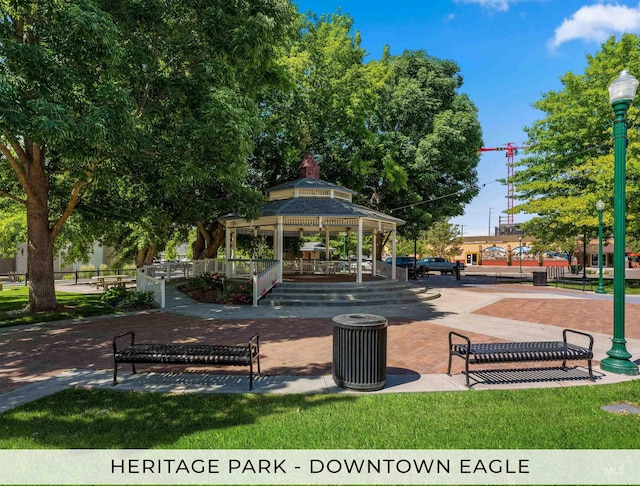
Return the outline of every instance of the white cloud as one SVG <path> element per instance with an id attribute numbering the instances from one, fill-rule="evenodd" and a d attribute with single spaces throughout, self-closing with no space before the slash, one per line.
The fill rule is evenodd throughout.
<path id="1" fill-rule="evenodd" d="M 477 4 L 481 6 L 490 10 L 504 11 L 508 11 L 509 5 L 515 3 L 520 0 L 454 0 L 458 2 L 473 4 Z"/>
<path id="2" fill-rule="evenodd" d="M 618 4 L 597 4 L 582 7 L 569 18 L 564 20 L 562 24 L 556 29 L 553 39 L 549 41 L 549 47 L 555 48 L 568 41 L 579 39 L 601 42 L 614 33 L 639 31 L 640 27 L 640 5 L 636 8 L 626 6 Z"/>

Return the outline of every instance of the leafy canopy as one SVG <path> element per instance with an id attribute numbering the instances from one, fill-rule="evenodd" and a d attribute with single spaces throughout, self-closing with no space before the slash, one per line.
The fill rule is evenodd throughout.
<path id="1" fill-rule="evenodd" d="M 614 35 L 603 43 L 596 55 L 587 55 L 587 66 L 581 75 L 568 72 L 561 78 L 563 90 L 547 92 L 535 105 L 545 116 L 526 129 L 529 139 L 528 157 L 518 162 L 519 167 L 514 178 L 514 186 L 518 202 L 513 212 L 536 215 L 523 226 L 529 234 L 533 234 L 550 244 L 571 245 L 577 236 L 585 233 L 596 236 L 598 226 L 596 203 L 599 199 L 605 201 L 604 223 L 609 233 L 613 225 L 613 149 L 612 126 L 613 115 L 608 96 L 608 86 L 624 68 L 640 76 L 640 37 L 626 33 L 618 40 Z M 639 180 L 640 176 L 640 136 L 634 128 L 638 121 L 638 110 L 636 101 L 628 111 L 628 121 L 627 178 L 627 233 L 636 239 L 640 234 L 640 222 L 637 217 L 640 206 Z"/>

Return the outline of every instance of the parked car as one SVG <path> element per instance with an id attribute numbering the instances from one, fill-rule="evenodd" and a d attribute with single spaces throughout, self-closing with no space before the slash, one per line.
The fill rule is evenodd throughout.
<path id="1" fill-rule="evenodd" d="M 415 259 L 413 257 L 405 256 L 397 256 L 396 259 L 396 265 L 397 267 L 408 268 L 413 268 L 415 263 Z M 392 263 L 392 257 L 388 257 L 384 262 L 391 265 Z"/>
<path id="2" fill-rule="evenodd" d="M 459 265 L 460 270 L 464 270 L 465 266 L 463 262 L 448 262 L 445 258 L 441 257 L 426 257 L 418 260 L 417 264 L 419 268 L 423 269 L 423 271 L 438 271 L 442 274 L 453 274 L 455 271 L 456 265 L 460 264 Z"/>
<path id="3" fill-rule="evenodd" d="M 362 269 L 369 272 L 372 271 L 372 260 L 369 258 L 363 258 L 362 265 Z M 355 260 L 350 262 L 350 267 L 352 271 L 358 270 L 357 269 L 357 260 Z"/>

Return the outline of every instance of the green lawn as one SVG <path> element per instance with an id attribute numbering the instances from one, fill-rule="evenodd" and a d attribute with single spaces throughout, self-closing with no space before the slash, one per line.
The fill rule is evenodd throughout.
<path id="1" fill-rule="evenodd" d="M 19 311 L 28 305 L 28 287 L 16 286 L 9 287 L 5 286 L 0 293 L 0 327 L 31 324 L 42 322 L 118 313 L 118 309 L 100 302 L 101 294 L 85 294 L 66 292 L 55 292 L 60 308 L 56 311 L 32 313 L 20 313 Z"/>
<path id="2" fill-rule="evenodd" d="M 69 390 L 41 399 L 0 415 L 0 449 L 52 448 L 273 449 L 504 449 L 637 449 L 640 432 L 640 416 L 612 414 L 601 410 L 601 406 L 621 402 L 640 403 L 640 381 L 623 384 L 509 391 L 487 391 L 358 395 L 320 395 L 202 394 L 170 395 L 102 390 Z"/>

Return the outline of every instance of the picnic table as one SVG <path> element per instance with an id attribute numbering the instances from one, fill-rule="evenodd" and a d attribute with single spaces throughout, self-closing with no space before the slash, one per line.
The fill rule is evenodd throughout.
<path id="1" fill-rule="evenodd" d="M 129 276 L 125 275 L 103 275 L 99 276 L 90 278 L 95 281 L 96 287 L 104 289 L 106 291 L 110 286 L 121 287 L 126 287 L 126 284 L 132 282 L 132 280 Z"/>

